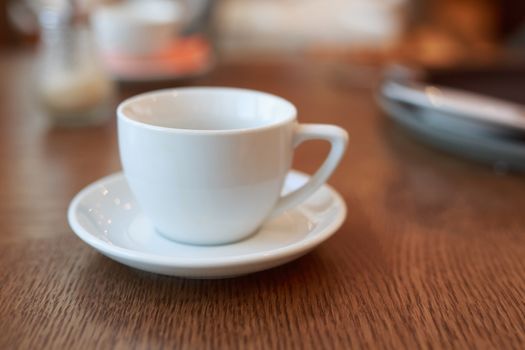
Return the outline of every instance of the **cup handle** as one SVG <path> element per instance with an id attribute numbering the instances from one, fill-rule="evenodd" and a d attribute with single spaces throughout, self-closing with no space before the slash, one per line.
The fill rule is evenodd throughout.
<path id="1" fill-rule="evenodd" d="M 296 190 L 280 198 L 277 203 L 270 217 L 278 216 L 288 209 L 297 205 L 315 192 L 321 186 L 326 182 L 338 165 L 346 149 L 348 138 L 347 132 L 343 129 L 334 125 L 316 124 L 298 124 L 293 139 L 293 147 L 295 148 L 303 142 L 308 140 L 319 139 L 330 141 L 331 147 L 330 151 L 325 161 L 313 176 L 302 186 Z"/>

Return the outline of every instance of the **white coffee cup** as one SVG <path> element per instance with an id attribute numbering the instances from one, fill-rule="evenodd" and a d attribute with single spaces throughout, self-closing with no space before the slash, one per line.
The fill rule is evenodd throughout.
<path id="1" fill-rule="evenodd" d="M 255 232 L 268 217 L 278 215 L 309 197 L 325 182 L 338 165 L 346 149 L 347 133 L 337 126 L 317 124 L 297 124 L 296 109 L 293 104 L 282 98 L 267 93 L 251 90 L 230 88 L 197 87 L 164 90 L 141 94 L 122 102 L 118 108 L 118 131 L 120 154 L 125 175 L 132 191 L 145 214 L 161 234 L 168 238 L 185 243 L 202 245 L 225 244 L 245 238 Z M 331 142 L 331 150 L 325 162 L 304 186 L 286 196 L 280 196 L 284 181 L 291 166 L 294 147 L 309 139 L 322 139 Z"/>
<path id="2" fill-rule="evenodd" d="M 173 41 L 182 24 L 183 15 L 181 6 L 178 2 L 170 0 L 138 0 L 111 4 L 101 5 L 94 11 L 91 21 L 97 43 L 103 52 L 134 55 L 148 55 L 155 54 L 163 50 Z"/>

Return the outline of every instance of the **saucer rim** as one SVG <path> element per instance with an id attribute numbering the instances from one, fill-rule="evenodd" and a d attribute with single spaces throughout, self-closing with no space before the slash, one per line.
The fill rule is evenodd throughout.
<path id="1" fill-rule="evenodd" d="M 158 266 L 172 266 L 180 268 L 219 268 L 236 266 L 240 264 L 257 264 L 285 258 L 307 252 L 323 242 L 335 234 L 345 221 L 347 214 L 347 206 L 342 196 L 332 187 L 326 183 L 320 188 L 326 188 L 339 208 L 334 219 L 317 234 L 312 237 L 302 239 L 291 244 L 268 251 L 234 256 L 207 258 L 196 258 L 163 256 L 139 251 L 109 244 L 87 231 L 77 220 L 75 216 L 79 204 L 87 194 L 91 193 L 94 189 L 102 184 L 106 185 L 118 181 L 126 181 L 124 174 L 120 171 L 103 177 L 91 183 L 78 192 L 72 199 L 68 208 L 67 216 L 70 227 L 77 237 L 104 255 L 109 255 L 116 258 L 130 260 L 136 263 L 151 264 Z M 309 179 L 311 175 L 292 169 L 287 174 L 291 173 Z M 184 243 L 176 242 L 183 245 Z"/>

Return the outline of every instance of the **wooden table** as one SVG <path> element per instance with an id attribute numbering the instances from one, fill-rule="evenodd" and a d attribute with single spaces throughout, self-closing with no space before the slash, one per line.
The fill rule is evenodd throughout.
<path id="1" fill-rule="evenodd" d="M 135 348 L 219 349 L 224 348 L 395 348 L 523 348 L 525 344 L 525 183 L 522 175 L 497 173 L 488 167 L 470 163 L 423 146 L 385 118 L 375 105 L 371 89 L 341 83 L 328 63 L 306 59 L 260 63 L 222 63 L 208 76 L 189 82 L 194 85 L 230 85 L 264 90 L 286 97 L 298 105 L 302 122 L 336 123 L 347 129 L 351 137 L 347 154 L 330 182 L 346 198 L 349 217 L 336 235 L 307 256 L 279 268 L 239 278 L 222 280 L 190 280 L 161 276 L 134 270 L 100 255 L 77 238 L 66 223 L 66 209 L 72 196 L 88 183 L 119 169 L 114 121 L 102 127 L 55 131 L 48 128 L 30 98 L 35 76 L 27 69 L 32 65 L 31 55 L 5 54 L 0 59 L 1 92 L 0 107 L 0 349 Z M 300 147 L 294 167 L 307 172 L 314 171 L 328 150 L 326 144 L 313 142 Z M 159 86 L 123 87 L 120 98 Z"/>

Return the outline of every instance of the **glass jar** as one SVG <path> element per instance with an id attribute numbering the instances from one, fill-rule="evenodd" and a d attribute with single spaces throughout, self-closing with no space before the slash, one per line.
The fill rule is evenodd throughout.
<path id="1" fill-rule="evenodd" d="M 38 94 L 45 113 L 55 125 L 66 126 L 78 126 L 100 124 L 107 120 L 112 114 L 114 89 L 111 81 L 104 70 L 87 24 L 75 23 L 74 18 L 74 9 L 66 6 L 59 8 L 48 8 L 44 6 L 39 12 L 39 20 L 41 27 L 41 37 Z"/>

